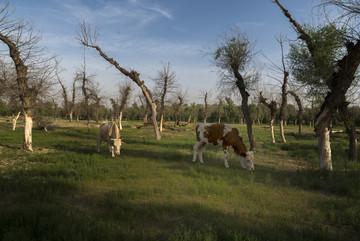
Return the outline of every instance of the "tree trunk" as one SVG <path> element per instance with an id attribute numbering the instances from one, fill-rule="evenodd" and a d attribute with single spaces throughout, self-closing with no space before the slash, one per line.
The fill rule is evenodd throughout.
<path id="1" fill-rule="evenodd" d="M 356 128 L 355 123 L 351 114 L 348 109 L 348 102 L 344 102 L 339 108 L 339 112 L 343 120 L 346 130 L 348 134 L 349 142 L 349 147 L 348 160 L 351 161 L 357 162 L 357 145 Z"/>
<path id="2" fill-rule="evenodd" d="M 163 115 L 161 115 L 160 120 L 159 131 L 162 132 L 163 130 L 163 122 L 164 120 Z"/>
<path id="3" fill-rule="evenodd" d="M 270 124 L 271 139 L 272 144 L 275 144 L 276 143 L 275 139 L 274 130 L 274 119 L 271 119 Z"/>
<path id="4" fill-rule="evenodd" d="M 157 113 L 156 108 L 156 103 L 152 102 L 154 103 L 150 103 L 151 113 L 151 119 L 154 130 L 155 138 L 157 140 L 161 140 L 161 137 L 159 129 L 157 123 L 156 117 Z"/>
<path id="5" fill-rule="evenodd" d="M 17 121 L 21 113 L 22 112 L 18 112 L 17 116 L 15 116 L 12 120 L 13 126 L 12 130 L 15 131 L 16 127 Z"/>
<path id="6" fill-rule="evenodd" d="M 280 134 L 282 142 L 282 143 L 286 143 L 286 139 L 284 133 L 284 120 L 280 120 Z"/>
<path id="7" fill-rule="evenodd" d="M 269 108 L 270 112 L 270 124 L 271 140 L 272 144 L 275 144 L 274 128 L 274 124 L 276 116 L 277 108 L 277 104 L 275 101 L 271 101 L 269 104 L 267 101 L 268 100 L 264 98 L 262 94 L 262 92 L 260 92 L 259 101 L 267 107 Z"/>
<path id="8" fill-rule="evenodd" d="M 122 119 L 123 113 L 124 112 L 120 111 L 119 120 L 119 129 L 122 130 L 123 129 L 122 126 Z"/>
<path id="9" fill-rule="evenodd" d="M 252 131 L 252 122 L 248 106 L 248 98 L 250 95 L 246 90 L 246 88 L 245 83 L 243 78 L 239 72 L 239 66 L 235 65 L 231 66 L 233 72 L 236 79 L 236 85 L 239 90 L 242 97 L 242 106 L 241 106 L 244 117 L 246 122 L 247 128 L 247 132 L 250 144 L 250 148 L 251 152 L 256 150 L 256 145 L 255 138 Z"/>
<path id="10" fill-rule="evenodd" d="M 69 114 L 69 121 L 72 122 L 73 120 L 73 111 L 70 111 Z"/>
<path id="11" fill-rule="evenodd" d="M 325 129 L 320 130 L 319 129 L 317 133 L 318 139 L 318 149 L 319 153 L 320 169 L 322 169 L 332 171 L 332 163 L 331 154 L 330 139 L 330 135 L 329 131 L 327 127 L 323 128 Z"/>
<path id="12" fill-rule="evenodd" d="M 23 149 L 31 151 L 33 151 L 32 142 L 32 131 L 33 123 L 32 116 L 27 114 L 24 110 L 25 123 L 24 132 L 24 138 Z"/>

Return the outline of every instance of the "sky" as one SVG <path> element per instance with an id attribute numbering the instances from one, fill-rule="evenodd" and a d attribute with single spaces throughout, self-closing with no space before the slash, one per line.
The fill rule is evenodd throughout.
<path id="1" fill-rule="evenodd" d="M 296 39 L 295 33 L 287 19 L 283 15 L 279 8 L 270 0 L 223 0 L 219 1 L 211 0 L 9 0 L 10 8 L 15 8 L 14 17 L 20 17 L 31 20 L 36 30 L 40 31 L 42 35 L 41 46 L 46 47 L 48 53 L 54 54 L 62 58 L 61 65 L 65 70 L 61 75 L 65 83 L 69 86 L 77 69 L 82 66 L 83 58 L 83 50 L 75 38 L 79 22 L 84 20 L 99 30 L 99 45 L 106 54 L 114 59 L 123 67 L 136 70 L 147 86 L 151 89 L 153 85 L 152 79 L 162 67 L 162 63 L 170 62 L 173 70 L 182 89 L 188 92 L 187 103 L 194 102 L 200 103 L 202 94 L 206 91 L 211 91 L 214 102 L 218 92 L 217 82 L 219 78 L 215 67 L 211 64 L 210 56 L 203 54 L 210 49 L 215 49 L 220 36 L 228 27 L 236 26 L 246 33 L 250 41 L 256 42 L 255 49 L 258 53 L 256 60 L 256 66 L 266 66 L 267 58 L 280 65 L 281 57 L 280 47 L 275 38 L 281 34 L 292 40 Z M 110 98 L 116 97 L 118 89 L 117 85 L 127 81 L 120 73 L 99 56 L 95 50 L 87 49 L 86 54 L 87 68 L 89 73 L 96 74 L 96 80 L 100 85 L 103 95 Z M 316 0 L 281 0 L 282 4 L 286 7 L 297 21 L 301 23 L 311 23 L 316 13 Z M 262 78 L 263 83 L 271 82 L 265 74 Z M 135 90 L 139 93 L 139 88 L 135 85 Z"/>

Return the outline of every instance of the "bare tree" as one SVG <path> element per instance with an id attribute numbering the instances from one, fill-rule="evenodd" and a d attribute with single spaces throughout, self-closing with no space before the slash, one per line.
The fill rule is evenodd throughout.
<path id="1" fill-rule="evenodd" d="M 69 100 L 68 91 L 61 78 L 59 75 L 59 71 L 57 69 L 56 71 L 56 78 L 61 87 L 62 91 L 62 95 L 64 102 L 64 108 L 66 111 L 69 118 L 69 121 L 72 122 L 73 120 L 73 115 L 75 107 L 76 89 L 76 78 L 74 78 L 72 85 L 72 90 L 71 95 L 72 93 L 72 98 L 70 99 Z"/>
<path id="2" fill-rule="evenodd" d="M 334 64 L 331 75 L 325 80 L 327 86 L 329 90 L 321 107 L 320 111 L 317 115 L 315 126 L 315 130 L 318 140 L 318 144 L 320 164 L 320 169 L 332 170 L 332 165 L 330 141 L 329 126 L 333 116 L 338 108 L 346 102 L 346 94 L 348 90 L 353 82 L 355 75 L 360 63 L 360 40 L 359 36 L 349 24 L 357 20 L 359 16 L 358 11 L 360 5 L 358 1 L 330 0 L 324 2 L 325 6 L 338 7 L 344 14 L 339 19 L 344 21 L 347 24 L 343 26 L 348 28 L 351 35 L 344 35 L 345 46 L 346 52 L 339 60 L 334 62 Z M 311 55 L 315 65 L 317 65 L 315 58 L 316 52 L 321 50 L 314 42 L 311 36 L 303 30 L 302 26 L 292 17 L 288 10 L 283 7 L 278 0 L 274 2 L 279 6 L 286 18 L 290 21 L 298 35 L 298 37 L 304 41 Z"/>
<path id="3" fill-rule="evenodd" d="M 233 93 L 236 89 L 240 92 L 242 99 L 242 103 L 241 107 L 247 126 L 247 132 L 250 143 L 250 150 L 256 150 L 256 145 L 255 138 L 252 131 L 252 126 L 253 122 L 251 118 L 248 104 L 248 100 L 250 95 L 248 91 L 250 86 L 259 79 L 259 72 L 255 71 L 248 71 L 251 69 L 250 64 L 255 54 L 253 50 L 255 44 L 250 42 L 246 35 L 237 28 L 229 28 L 227 33 L 224 33 L 221 37 L 221 43 L 217 45 L 217 49 L 211 52 L 215 66 L 218 67 L 221 78 L 218 85 L 229 93 Z"/>
<path id="4" fill-rule="evenodd" d="M 119 114 L 119 127 L 121 131 L 122 129 L 122 122 L 123 112 L 130 98 L 130 97 L 132 90 L 132 86 L 131 82 L 127 82 L 123 85 L 120 85 L 119 90 L 120 97 Z"/>
<path id="5" fill-rule="evenodd" d="M 280 132 L 282 143 L 286 143 L 286 140 L 284 132 L 284 127 L 285 111 L 287 104 L 287 85 L 289 76 L 289 72 L 287 71 L 284 59 L 283 40 L 281 36 L 280 37 L 278 40 L 279 43 L 281 47 L 282 65 L 283 80 L 281 90 L 281 103 L 279 111 Z"/>
<path id="6" fill-rule="evenodd" d="M 9 49 L 9 54 L 16 70 L 16 74 L 17 92 L 20 98 L 22 105 L 22 109 L 25 119 L 24 138 L 23 149 L 32 151 L 32 134 L 34 107 L 36 100 L 49 86 L 49 82 L 54 66 L 52 62 L 51 62 L 53 58 L 43 59 L 43 49 L 38 48 L 38 43 L 40 39 L 40 35 L 34 31 L 32 26 L 29 22 L 22 19 L 12 19 L 13 11 L 9 11 L 9 4 L 1 2 L 2 7 L 0 9 L 0 39 Z"/>
<path id="7" fill-rule="evenodd" d="M 159 128 L 161 133 L 163 129 L 164 111 L 164 110 L 166 99 L 167 94 L 172 94 L 178 86 L 176 76 L 176 74 L 172 69 L 170 62 L 167 63 L 162 63 L 162 70 L 158 71 L 157 75 L 158 76 L 153 79 L 155 86 L 155 92 L 160 98 L 159 114 L 160 118 L 160 123 Z"/>
<path id="8" fill-rule="evenodd" d="M 79 28 L 77 32 L 76 38 L 83 46 L 95 49 L 100 55 L 102 57 L 124 75 L 128 77 L 133 81 L 139 86 L 149 105 L 151 110 L 151 119 L 154 130 L 156 140 L 161 140 L 161 136 L 157 124 L 156 115 L 157 117 L 157 111 L 156 109 L 157 105 L 153 98 L 153 97 L 149 89 L 145 86 L 145 82 L 140 79 L 140 74 L 134 70 L 126 70 L 125 68 L 121 67 L 119 63 L 112 58 L 105 54 L 99 46 L 97 41 L 98 33 L 96 29 L 94 30 L 91 29 L 90 25 L 86 24 L 84 20 L 84 22 L 79 24 Z"/>
<path id="9" fill-rule="evenodd" d="M 86 65 L 85 48 L 84 49 L 83 64 L 81 68 L 76 73 L 76 80 L 81 83 L 81 88 L 83 96 L 83 102 L 85 109 L 85 114 L 87 118 L 87 121 L 88 131 L 91 132 L 91 125 L 90 121 L 91 117 L 90 103 L 89 103 L 91 96 L 90 88 L 91 89 L 92 88 L 94 75 L 87 75 Z"/>
<path id="10" fill-rule="evenodd" d="M 265 105 L 265 106 L 269 108 L 270 112 L 270 128 L 271 140 L 272 144 L 275 144 L 274 128 L 274 124 L 276 116 L 277 109 L 277 105 L 276 101 L 272 100 L 273 101 L 268 102 L 266 98 L 263 97 L 262 92 L 260 92 L 259 97 L 260 104 L 261 103 Z"/>

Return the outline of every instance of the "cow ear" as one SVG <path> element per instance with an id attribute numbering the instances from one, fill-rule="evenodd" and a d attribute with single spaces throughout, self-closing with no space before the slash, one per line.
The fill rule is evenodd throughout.
<path id="1" fill-rule="evenodd" d="M 125 142 L 121 141 L 121 144 L 127 144 Z"/>

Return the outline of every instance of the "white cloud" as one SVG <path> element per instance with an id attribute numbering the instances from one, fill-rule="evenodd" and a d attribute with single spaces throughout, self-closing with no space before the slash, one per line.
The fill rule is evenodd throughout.
<path id="1" fill-rule="evenodd" d="M 157 4 L 146 3 L 136 0 L 108 1 L 98 0 L 98 4 L 93 7 L 89 4 L 75 0 L 65 0 L 57 3 L 66 10 L 64 11 L 70 16 L 62 20 L 68 22 L 73 22 L 75 17 L 76 21 L 80 19 L 85 19 L 89 22 L 94 24 L 101 23 L 102 25 L 118 23 L 130 23 L 134 26 L 138 26 L 140 27 L 148 24 L 160 18 L 174 19 L 170 11 Z"/>

